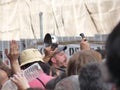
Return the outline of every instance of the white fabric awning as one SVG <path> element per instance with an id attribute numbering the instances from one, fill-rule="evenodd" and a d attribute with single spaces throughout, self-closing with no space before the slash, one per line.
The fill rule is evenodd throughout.
<path id="1" fill-rule="evenodd" d="M 49 2 L 46 1 L 48 0 L 0 0 L 0 40 L 9 40 L 16 39 L 14 40 L 25 39 L 33 39 L 37 38 L 37 39 L 41 38 L 47 33 L 56 34 L 54 35 L 61 36 L 76 36 L 80 34 L 81 32 L 88 36 L 93 36 L 96 34 L 107 34 L 111 32 L 111 31 L 114 27 L 120 20 L 120 0 L 61 0 L 61 4 L 59 0 L 49 0 Z M 40 13 L 42 13 L 42 17 L 40 19 Z M 42 28 L 40 26 L 41 24 Z"/>

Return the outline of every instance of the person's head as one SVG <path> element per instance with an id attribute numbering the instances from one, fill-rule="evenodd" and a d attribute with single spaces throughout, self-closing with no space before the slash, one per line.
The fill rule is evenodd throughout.
<path id="1" fill-rule="evenodd" d="M 59 47 L 58 45 L 57 49 L 58 48 L 56 52 L 54 53 L 49 61 L 49 63 L 51 66 L 60 67 L 66 67 L 67 65 L 67 56 L 64 51 L 64 49 L 65 51 L 67 47 L 66 46 L 62 47 L 63 46 Z"/>
<path id="2" fill-rule="evenodd" d="M 9 78 L 12 74 L 12 71 L 6 64 L 5 65 L 1 59 L 0 61 L 0 69 L 6 72 Z"/>
<path id="3" fill-rule="evenodd" d="M 4 83 L 8 80 L 8 75 L 7 74 L 5 70 L 4 72 L 4 70 L 0 68 L 0 89 Z"/>
<path id="4" fill-rule="evenodd" d="M 81 90 L 79 87 L 78 75 L 73 75 L 69 77 L 67 77 L 58 82 L 54 89 L 55 90 Z"/>
<path id="5" fill-rule="evenodd" d="M 0 60 L 0 88 L 1 88 L 3 84 L 7 81 L 12 74 L 12 70 L 5 64 L 1 61 L 3 60 Z"/>
<path id="6" fill-rule="evenodd" d="M 44 63 L 43 58 L 40 52 L 36 49 L 31 48 L 29 49 L 23 50 L 20 54 L 20 65 L 22 69 L 25 69 L 32 65 L 32 64 L 37 63 L 39 64 L 45 73 L 49 74 L 50 70 L 49 69 L 48 71 L 49 67 L 48 65 Z"/>
<path id="7" fill-rule="evenodd" d="M 105 50 L 101 49 L 102 48 L 97 48 L 96 51 L 100 53 L 102 55 L 102 59 L 105 59 L 106 58 L 106 54 Z"/>
<path id="8" fill-rule="evenodd" d="M 110 72 L 113 78 L 113 79 L 117 85 L 117 87 L 120 87 L 120 21 L 117 25 L 109 35 L 106 43 L 106 48 L 107 58 L 106 62 L 108 69 Z"/>
<path id="9" fill-rule="evenodd" d="M 106 83 L 102 80 L 102 78 L 101 74 L 102 76 L 101 71 L 99 65 L 99 63 L 92 63 L 94 62 L 90 63 L 86 65 L 80 70 L 79 77 L 80 89 L 83 90 L 111 90 L 110 87 L 110 85 Z"/>
<path id="10" fill-rule="evenodd" d="M 83 50 L 81 51 L 80 51 L 72 55 L 69 60 L 67 68 L 67 74 L 68 76 L 73 75 L 74 75 L 78 74 L 81 68 L 85 65 L 91 62 L 101 62 L 102 58 L 101 59 L 101 54 L 96 51 L 92 50 Z"/>

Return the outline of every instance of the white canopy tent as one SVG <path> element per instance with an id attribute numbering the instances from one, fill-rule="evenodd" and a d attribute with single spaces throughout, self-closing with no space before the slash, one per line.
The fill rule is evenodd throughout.
<path id="1" fill-rule="evenodd" d="M 110 33 L 114 26 L 119 22 L 120 18 L 120 0 L 0 0 L 0 40 L 8 40 L 17 39 L 15 40 L 24 39 L 36 39 L 43 38 L 44 35 L 49 32 L 49 33 L 54 34 L 58 36 L 75 36 L 82 32 L 86 34 L 88 36 L 93 36 L 96 34 L 106 34 Z"/>
<path id="2" fill-rule="evenodd" d="M 48 33 L 54 34 L 60 37 L 72 37 L 77 36 L 81 33 L 85 33 L 86 36 L 93 36 L 96 34 L 109 34 L 114 27 L 120 20 L 120 0 L 0 0 L 0 41 L 2 41 L 0 49 L 2 51 L 3 55 L 3 61 L 4 59 L 4 48 L 6 47 L 3 42 L 12 40 L 12 39 L 16 40 L 27 39 L 41 39 L 46 35 L 44 34 Z M 9 49 L 9 41 L 8 43 L 7 45 Z"/>

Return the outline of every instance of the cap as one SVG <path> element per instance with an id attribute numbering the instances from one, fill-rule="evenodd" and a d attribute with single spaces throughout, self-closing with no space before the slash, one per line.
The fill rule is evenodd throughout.
<path id="1" fill-rule="evenodd" d="M 24 50 L 23 50 L 20 55 L 20 66 L 22 66 L 26 64 L 31 63 L 37 61 L 45 62 L 43 60 L 42 54 L 41 56 L 40 52 L 36 49 L 32 48 Z"/>
<path id="2" fill-rule="evenodd" d="M 56 47 L 58 48 L 57 52 L 65 51 L 67 48 L 67 46 L 60 46 Z"/>
<path id="3" fill-rule="evenodd" d="M 62 51 L 65 51 L 67 48 L 67 46 L 57 45 L 55 46 L 54 47 L 53 51 L 56 47 L 57 49 L 57 51 L 51 56 L 53 56 L 58 53 Z M 50 47 L 53 48 L 53 46 Z M 54 45 L 54 44 L 53 43 L 53 45 Z"/>

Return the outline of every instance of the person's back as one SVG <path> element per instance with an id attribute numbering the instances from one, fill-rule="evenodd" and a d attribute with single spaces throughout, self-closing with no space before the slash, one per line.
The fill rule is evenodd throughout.
<path id="1" fill-rule="evenodd" d="M 43 72 L 44 73 L 42 73 L 35 79 L 30 82 L 29 81 L 29 85 L 32 87 L 36 87 L 45 88 L 47 87 L 44 85 L 48 84 L 46 83 L 54 78 L 50 76 L 49 76 Z"/>

